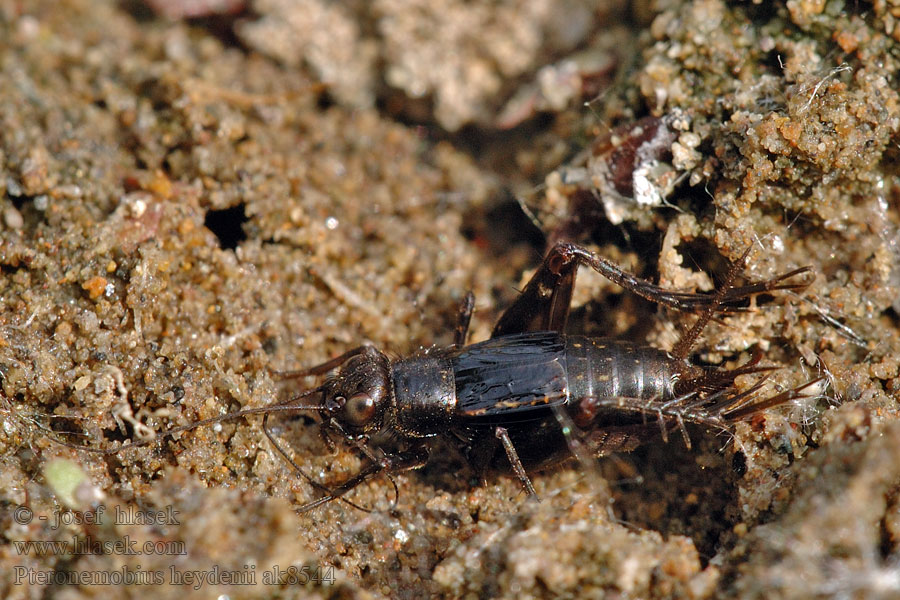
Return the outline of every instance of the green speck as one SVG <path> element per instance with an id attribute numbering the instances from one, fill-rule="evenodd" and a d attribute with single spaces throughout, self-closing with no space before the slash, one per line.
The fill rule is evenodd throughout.
<path id="1" fill-rule="evenodd" d="M 49 462 L 44 469 L 44 475 L 47 483 L 62 503 L 72 509 L 80 509 L 79 504 L 75 496 L 76 489 L 87 480 L 87 476 L 76 462 L 68 459 L 57 459 Z"/>

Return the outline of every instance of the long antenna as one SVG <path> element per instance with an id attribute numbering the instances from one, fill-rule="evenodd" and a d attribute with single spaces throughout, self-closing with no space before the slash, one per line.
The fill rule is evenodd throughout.
<path id="1" fill-rule="evenodd" d="M 276 412 L 281 412 L 311 410 L 322 410 L 322 405 L 299 405 L 295 403 L 307 397 L 322 391 L 322 385 L 285 401 L 270 405 L 245 409 L 230 413 L 197 421 L 190 424 L 176 427 L 159 433 L 151 439 L 132 441 L 115 448 L 100 448 L 75 444 L 70 443 L 51 436 L 51 440 L 63 446 L 80 451 L 104 455 L 112 455 L 131 448 L 147 446 L 159 442 L 165 437 L 192 430 L 199 427 L 218 423 L 256 414 L 270 414 Z"/>

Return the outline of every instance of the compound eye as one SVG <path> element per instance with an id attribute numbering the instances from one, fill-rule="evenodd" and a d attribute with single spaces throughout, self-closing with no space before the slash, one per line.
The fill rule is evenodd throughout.
<path id="1" fill-rule="evenodd" d="M 348 424 L 352 426 L 361 427 L 369 423 L 375 415 L 376 408 L 374 399 L 368 393 L 358 393 L 348 398 L 344 411 L 344 416 Z"/>

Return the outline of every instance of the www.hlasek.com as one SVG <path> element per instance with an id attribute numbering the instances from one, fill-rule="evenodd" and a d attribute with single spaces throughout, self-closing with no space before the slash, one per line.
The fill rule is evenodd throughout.
<path id="1" fill-rule="evenodd" d="M 74 537 L 70 540 L 13 540 L 12 544 L 17 554 L 27 556 L 69 556 L 92 555 L 165 555 L 178 556 L 187 555 L 186 545 L 183 540 L 151 540 L 140 542 L 126 535 L 114 540 L 100 540 L 89 537 Z"/>
<path id="2" fill-rule="evenodd" d="M 234 586 L 272 585 L 276 586 L 331 585 L 335 583 L 334 566 L 290 566 L 286 568 L 276 566 L 258 573 L 255 565 L 246 565 L 241 569 L 224 569 L 217 566 L 204 570 L 177 569 L 173 564 L 166 569 L 144 569 L 140 564 L 133 567 L 125 566 L 115 570 L 72 571 L 44 570 L 21 566 L 13 567 L 13 585 L 76 585 L 80 586 L 163 585 L 189 586 L 198 591 L 205 585 L 212 586 L 226 585 Z"/>

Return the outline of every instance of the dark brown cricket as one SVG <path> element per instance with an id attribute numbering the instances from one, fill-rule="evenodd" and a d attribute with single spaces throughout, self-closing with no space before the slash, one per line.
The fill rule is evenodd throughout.
<path id="1" fill-rule="evenodd" d="M 666 290 L 623 271 L 614 264 L 574 244 L 558 243 L 552 248 L 515 303 L 502 314 L 488 341 L 464 345 L 474 301 L 470 293 L 462 306 L 454 345 L 395 360 L 371 346 L 361 346 L 327 362 L 307 369 L 279 374 L 287 379 L 323 375 L 338 369 L 323 384 L 280 404 L 243 410 L 168 430 L 167 435 L 242 416 L 264 413 L 263 429 L 279 453 L 323 495 L 299 508 L 302 512 L 339 498 L 361 509 L 343 496 L 356 486 L 380 474 L 390 475 L 424 466 L 436 439 L 442 437 L 455 444 L 478 472 L 494 469 L 514 471 L 529 495 L 537 497 L 527 472 L 584 452 L 596 457 L 631 449 L 678 429 L 690 446 L 684 423 L 692 423 L 715 429 L 726 429 L 730 424 L 797 397 L 816 381 L 767 397 L 759 395 L 762 381 L 741 393 L 733 384 L 738 375 L 769 372 L 773 368 L 758 366 L 759 355 L 740 367 L 728 370 L 695 366 L 688 361 L 688 354 L 707 323 L 716 313 L 739 310 L 738 303 L 760 292 L 803 289 L 811 283 L 809 266 L 764 281 L 738 287 L 731 285 L 747 254 L 733 267 L 717 293 L 703 294 Z M 699 312 L 700 316 L 670 352 L 613 339 L 564 334 L 578 266 L 587 265 L 620 286 L 650 300 L 679 310 Z M 331 488 L 309 477 L 276 442 L 266 426 L 271 412 L 318 411 L 325 439 L 339 438 L 356 448 L 369 459 L 358 474 Z M 111 449 L 80 448 L 91 452 L 113 453 L 148 441 Z"/>

